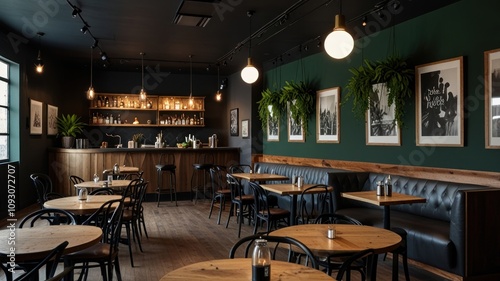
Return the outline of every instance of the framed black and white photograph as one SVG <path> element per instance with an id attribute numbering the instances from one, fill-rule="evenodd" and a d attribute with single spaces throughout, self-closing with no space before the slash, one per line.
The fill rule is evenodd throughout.
<path id="1" fill-rule="evenodd" d="M 238 116 L 238 108 L 236 108 L 230 110 L 230 135 L 233 136 L 238 136 L 239 134 L 238 121 L 239 123 Z"/>
<path id="2" fill-rule="evenodd" d="M 371 94 L 369 101 L 369 107 L 366 116 L 366 145 L 380 145 L 397 146 L 401 145 L 400 129 L 395 119 L 395 114 L 396 106 L 394 103 L 389 106 L 388 101 L 388 97 L 389 91 L 386 83 L 373 84 L 373 91 Z"/>
<path id="3" fill-rule="evenodd" d="M 55 135 L 58 133 L 57 122 L 58 111 L 58 107 L 47 104 L 47 135 Z"/>
<path id="4" fill-rule="evenodd" d="M 242 119 L 241 127 L 242 137 L 244 138 L 248 138 L 249 136 L 249 119 L 244 119 L 243 121 Z"/>
<path id="5" fill-rule="evenodd" d="M 43 104 L 42 102 L 31 99 L 30 102 L 30 134 L 35 135 L 40 135 L 42 134 L 43 126 Z"/>
<path id="6" fill-rule="evenodd" d="M 500 49 L 497 49 L 484 52 L 485 76 L 485 116 L 486 148 L 493 149 L 500 149 Z"/>
<path id="7" fill-rule="evenodd" d="M 322 90 L 317 92 L 316 105 L 316 143 L 339 143 L 340 139 L 340 115 L 339 104 L 340 88 L 338 87 Z"/>
<path id="8" fill-rule="evenodd" d="M 464 126 L 463 121 L 463 57 L 459 57 L 423 65 L 416 66 L 416 139 L 417 146 L 448 146 L 463 147 Z"/>
<path id="9" fill-rule="evenodd" d="M 302 124 L 301 120 L 294 120 L 291 115 L 290 112 L 290 108 L 289 110 L 290 105 L 288 103 L 287 107 L 287 111 L 288 129 L 288 142 L 305 142 L 305 135 Z"/>
<path id="10" fill-rule="evenodd" d="M 279 141 L 279 117 L 277 116 L 273 116 L 273 114 L 271 111 L 268 116 L 267 127 L 267 140 L 271 142 L 275 142 Z"/>

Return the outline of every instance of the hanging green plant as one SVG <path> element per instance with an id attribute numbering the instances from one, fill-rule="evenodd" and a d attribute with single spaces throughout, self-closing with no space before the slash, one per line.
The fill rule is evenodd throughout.
<path id="1" fill-rule="evenodd" d="M 386 83 L 388 91 L 388 105 L 390 106 L 394 103 L 396 107 L 395 110 L 395 119 L 400 127 L 403 125 L 404 109 L 405 102 L 412 97 L 412 80 L 414 76 L 414 72 L 413 68 L 409 68 L 406 62 L 402 58 L 396 57 L 389 57 L 382 61 L 370 62 L 369 60 L 365 60 L 364 64 L 357 68 L 351 68 L 350 71 L 353 75 L 346 85 L 348 91 L 344 98 L 344 102 L 353 97 L 353 107 L 352 111 L 361 119 L 365 119 L 365 114 L 369 107 L 369 99 L 371 94 L 373 94 L 373 84 Z"/>
<path id="2" fill-rule="evenodd" d="M 282 108 L 286 109 L 287 103 L 291 104 L 289 108 L 291 117 L 295 120 L 301 120 L 303 125 L 304 132 L 307 132 L 308 124 L 308 119 L 310 115 L 314 112 L 314 105 L 315 91 L 310 84 L 302 81 L 298 83 L 286 81 L 285 85 L 282 89 L 282 94 L 280 99 L 280 103 Z"/>
<path id="3" fill-rule="evenodd" d="M 262 91 L 262 99 L 256 103 L 258 103 L 258 110 L 259 118 L 261 121 L 262 127 L 265 131 L 267 128 L 268 117 L 272 118 L 276 121 L 280 117 L 282 112 L 282 108 L 280 102 L 281 90 L 275 91 L 271 91 L 269 88 Z"/>

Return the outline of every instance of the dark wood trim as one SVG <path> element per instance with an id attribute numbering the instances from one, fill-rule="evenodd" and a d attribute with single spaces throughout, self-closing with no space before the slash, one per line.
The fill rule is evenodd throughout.
<path id="1" fill-rule="evenodd" d="M 281 163 L 285 164 L 342 169 L 350 171 L 365 172 L 372 172 L 381 173 L 433 180 L 482 185 L 490 187 L 500 188 L 500 173 L 482 171 L 427 167 L 377 163 L 337 160 L 325 159 L 307 158 L 261 154 L 254 154 L 252 157 L 252 163 L 259 162 Z"/>

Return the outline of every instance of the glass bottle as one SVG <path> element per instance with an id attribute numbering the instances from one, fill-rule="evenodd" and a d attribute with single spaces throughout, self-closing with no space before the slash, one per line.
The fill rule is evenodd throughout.
<path id="1" fill-rule="evenodd" d="M 93 181 L 96 183 L 98 183 L 100 179 L 98 175 L 97 174 L 96 172 L 93 177 Z"/>
<path id="2" fill-rule="evenodd" d="M 120 173 L 120 169 L 118 164 L 116 162 L 113 167 L 113 174 L 118 174 Z"/>
<path id="3" fill-rule="evenodd" d="M 384 186 L 385 192 L 385 196 L 392 196 L 392 182 L 391 177 L 392 176 L 388 175 L 385 180 Z"/>
<path id="4" fill-rule="evenodd" d="M 92 123 L 95 124 L 99 123 L 98 122 L 98 119 L 96 113 L 93 113 L 92 119 Z"/>
<path id="5" fill-rule="evenodd" d="M 105 107 L 110 107 L 109 99 L 106 95 L 105 98 Z"/>
<path id="6" fill-rule="evenodd" d="M 267 245 L 267 240 L 263 239 L 256 239 L 255 242 L 255 247 L 253 251 L 252 260 L 252 281 L 270 281 L 271 269 L 270 267 L 271 263 L 271 255 L 270 250 Z"/>

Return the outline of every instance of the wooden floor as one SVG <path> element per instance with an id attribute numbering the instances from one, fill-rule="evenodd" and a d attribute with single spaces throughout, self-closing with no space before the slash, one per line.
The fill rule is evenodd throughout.
<path id="1" fill-rule="evenodd" d="M 145 253 L 140 253 L 138 247 L 133 248 L 135 268 L 130 266 L 130 261 L 127 247 L 123 244 L 120 248 L 120 261 L 123 280 L 140 280 L 145 281 L 158 280 L 171 270 L 196 262 L 212 259 L 227 258 L 230 248 L 237 240 L 237 223 L 233 217 L 228 229 L 224 228 L 227 217 L 227 212 L 223 212 L 223 222 L 218 226 L 216 222 L 218 209 L 214 209 L 215 213 L 208 220 L 209 202 L 205 201 L 198 201 L 196 205 L 189 201 L 180 201 L 178 207 L 168 201 L 163 203 L 157 208 L 156 203 L 148 202 L 144 203 L 146 220 L 149 239 L 143 236 L 142 245 Z M 410 265 L 411 281 L 448 280 L 418 268 Z M 392 260 L 388 259 L 384 261 L 379 261 L 377 280 L 391 280 Z M 88 280 L 101 280 L 99 269 L 91 269 Z M 242 236 L 250 235 L 253 229 L 247 224 L 242 226 Z M 358 273 L 353 273 L 353 280 L 360 280 Z M 403 269 L 400 267 L 400 280 L 404 280 Z M 0 280 L 5 280 L 4 276 L 0 272 Z"/>

